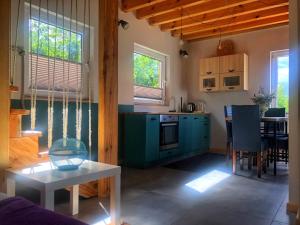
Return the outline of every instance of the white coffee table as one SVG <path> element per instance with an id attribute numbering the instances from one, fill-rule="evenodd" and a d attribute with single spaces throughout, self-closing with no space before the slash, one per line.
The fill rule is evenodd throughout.
<path id="1" fill-rule="evenodd" d="M 54 211 L 54 191 L 60 189 L 71 187 L 70 198 L 71 213 L 74 215 L 78 214 L 79 209 L 79 184 L 81 184 L 107 177 L 114 177 L 110 180 L 111 184 L 110 201 L 110 214 L 112 224 L 116 225 L 120 224 L 120 181 L 121 167 L 92 161 L 86 160 L 78 170 L 70 171 L 58 171 L 50 162 L 40 163 L 32 167 L 19 170 L 11 169 L 6 169 L 7 191 L 8 196 L 15 196 L 15 183 L 16 181 L 40 191 L 41 195 L 41 205 L 45 208 Z"/>

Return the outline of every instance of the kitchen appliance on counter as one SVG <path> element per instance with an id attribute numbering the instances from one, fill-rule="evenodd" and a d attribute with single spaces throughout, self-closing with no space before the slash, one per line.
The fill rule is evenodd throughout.
<path id="1" fill-rule="evenodd" d="M 173 149 L 177 149 L 179 145 L 179 119 L 178 115 L 160 115 L 160 151 L 164 151 Z"/>
<path id="2" fill-rule="evenodd" d="M 206 104 L 204 102 L 200 101 L 196 104 L 196 111 L 201 113 L 205 113 L 206 111 Z"/>
<path id="3" fill-rule="evenodd" d="M 195 103 L 188 103 L 186 107 L 186 112 L 192 113 L 196 110 L 196 106 Z"/>

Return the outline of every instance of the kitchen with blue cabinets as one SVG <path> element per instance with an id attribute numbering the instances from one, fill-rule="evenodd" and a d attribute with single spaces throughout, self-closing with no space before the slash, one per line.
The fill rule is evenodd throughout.
<path id="1" fill-rule="evenodd" d="M 209 114 L 197 113 L 153 113 L 131 112 L 131 113 L 122 113 L 122 143 L 121 141 L 122 161 L 124 166 L 142 168 L 157 165 L 161 165 L 173 161 L 179 160 L 208 152 L 210 141 L 210 123 Z"/>

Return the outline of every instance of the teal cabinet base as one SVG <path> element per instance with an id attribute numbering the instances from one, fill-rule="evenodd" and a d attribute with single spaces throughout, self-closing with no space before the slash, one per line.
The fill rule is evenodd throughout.
<path id="1" fill-rule="evenodd" d="M 179 115 L 179 147 L 175 149 L 160 151 L 160 126 L 159 115 L 139 114 L 126 114 L 123 118 L 123 131 L 120 133 L 123 135 L 122 142 L 123 147 L 121 148 L 123 152 L 122 157 L 123 155 L 122 166 L 143 168 L 155 165 L 159 165 L 171 162 L 172 161 L 180 160 L 197 155 L 206 153 L 209 149 L 209 117 L 205 115 L 197 115 L 193 114 L 189 115 Z"/>

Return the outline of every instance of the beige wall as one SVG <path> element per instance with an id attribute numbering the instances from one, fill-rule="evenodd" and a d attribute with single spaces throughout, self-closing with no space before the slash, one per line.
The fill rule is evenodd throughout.
<path id="1" fill-rule="evenodd" d="M 133 59 L 134 43 L 142 45 L 167 55 L 169 60 L 169 68 L 167 76 L 167 97 L 174 96 L 176 97 L 177 105 L 179 105 L 180 96 L 186 98 L 187 94 L 185 88 L 185 83 L 182 74 L 182 60 L 179 55 L 179 42 L 177 38 L 173 38 L 169 33 L 160 31 L 159 28 L 151 26 L 144 20 L 137 20 L 132 13 L 124 13 L 119 10 L 119 18 L 127 21 L 130 25 L 129 30 L 123 30 L 120 26 L 119 31 L 119 69 L 118 67 L 119 75 L 119 104 L 133 104 Z M 138 111 L 145 111 L 143 110 L 151 111 L 155 110 L 162 111 L 168 110 L 168 107 L 155 107 L 137 106 L 134 108 Z"/>
<path id="2" fill-rule="evenodd" d="M 200 100 L 205 102 L 207 107 L 207 111 L 211 112 L 211 147 L 215 149 L 225 149 L 226 137 L 223 106 L 227 104 L 252 104 L 250 99 L 253 95 L 253 93 L 258 91 L 260 85 L 266 90 L 270 90 L 270 51 L 288 49 L 289 33 L 288 26 L 275 28 L 226 37 L 235 43 L 235 53 L 246 53 L 249 57 L 249 91 L 239 92 L 201 93 L 198 88 L 199 82 L 198 78 L 199 68 L 199 58 L 206 57 L 215 56 L 219 39 L 213 39 L 190 43 L 189 48 L 190 57 L 187 64 L 186 71 L 188 78 L 188 96 L 189 100 Z"/>
<path id="3" fill-rule="evenodd" d="M 289 136 L 289 201 L 294 204 L 298 204 L 300 207 L 300 160 L 299 131 L 300 127 L 299 112 L 299 103 L 300 87 L 299 83 L 300 67 L 299 68 L 300 60 L 299 50 L 300 48 L 300 25 L 299 21 L 300 15 L 300 4 L 298 0 L 291 0 L 289 9 L 290 11 L 290 70 L 290 99 L 289 106 L 290 104 L 289 115 L 290 122 L 289 129 L 290 129 Z"/>

